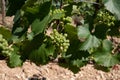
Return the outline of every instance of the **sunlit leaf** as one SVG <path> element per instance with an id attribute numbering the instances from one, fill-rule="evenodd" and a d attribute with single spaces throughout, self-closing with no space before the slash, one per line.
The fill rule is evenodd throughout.
<path id="1" fill-rule="evenodd" d="M 117 16 L 117 17 L 120 21 L 120 0 L 103 0 L 103 2 L 108 10 L 116 16 Z"/>
<path id="2" fill-rule="evenodd" d="M 9 59 L 8 64 L 10 67 L 15 67 L 23 65 L 22 64 L 21 56 L 15 53 L 11 54 L 11 55 Z"/>
<path id="3" fill-rule="evenodd" d="M 89 28 L 87 24 L 86 24 L 82 26 L 78 26 L 78 37 L 84 39 L 88 38 L 88 37 L 90 34 Z"/>
<path id="4" fill-rule="evenodd" d="M 112 52 L 111 47 L 112 49 L 111 42 L 107 40 L 104 40 L 102 44 L 102 47 L 93 53 L 93 56 L 96 63 L 103 66 L 108 67 L 110 67 L 118 63 L 119 63 L 118 56 L 117 55 L 113 55 Z"/>
<path id="5" fill-rule="evenodd" d="M 90 50 L 90 49 L 99 47 L 101 43 L 99 39 L 94 36 L 90 35 L 88 39 L 87 37 L 87 40 L 84 42 L 83 43 L 80 47 L 80 50 Z"/>

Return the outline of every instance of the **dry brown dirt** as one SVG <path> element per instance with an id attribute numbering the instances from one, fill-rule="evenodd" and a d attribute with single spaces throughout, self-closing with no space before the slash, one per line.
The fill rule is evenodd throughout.
<path id="1" fill-rule="evenodd" d="M 66 68 L 64 68 L 60 66 L 56 63 L 49 63 L 45 65 L 39 66 L 37 66 L 33 63 L 31 63 L 28 61 L 25 62 L 22 67 L 10 68 L 9 68 L 4 60 L 0 60 L 0 80 L 120 80 L 120 64 L 119 66 L 118 64 L 116 69 L 111 69 L 110 72 L 104 72 L 100 70 L 95 69 L 93 65 L 89 64 L 83 67 L 81 67 L 79 72 L 75 74 L 71 71 Z"/>

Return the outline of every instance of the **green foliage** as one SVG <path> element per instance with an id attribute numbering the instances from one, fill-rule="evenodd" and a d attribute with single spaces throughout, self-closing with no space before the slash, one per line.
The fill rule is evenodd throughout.
<path id="1" fill-rule="evenodd" d="M 10 44 L 14 50 L 12 52 L 10 56 L 9 54 L 8 64 L 10 67 L 14 67 L 22 65 L 23 61 L 27 59 L 34 62 L 38 65 L 41 64 L 45 64 L 49 62 L 51 60 L 58 58 L 59 62 L 60 63 L 65 66 L 74 71 L 79 70 L 78 68 L 87 64 L 90 60 L 94 61 L 97 65 L 100 65 L 104 67 L 108 67 L 108 68 L 118 63 L 119 63 L 119 56 L 117 53 L 113 53 L 112 43 L 108 40 L 107 41 L 107 36 L 115 36 L 119 36 L 120 32 L 119 31 L 120 7 L 119 5 L 120 1 L 118 0 L 101 0 L 96 0 L 92 1 L 84 0 L 79 1 L 67 0 L 22 0 L 20 3 L 20 0 L 17 1 L 13 0 L 9 0 L 9 9 L 8 7 L 7 15 L 15 15 L 14 20 L 14 22 L 12 30 L 12 37 L 10 33 L 10 32 L 1 28 L 0 29 L 0 34 L 2 34 L 4 38 L 8 40 L 11 39 L 10 41 L 11 43 L 6 46 L 8 48 Z M 1 50 L 2 51 L 3 47 Z"/>
<path id="2" fill-rule="evenodd" d="M 2 34 L 5 39 L 8 40 L 10 39 L 12 35 L 10 31 L 11 30 L 6 29 L 4 25 L 3 27 L 0 27 L 0 34 Z"/>
<path id="3" fill-rule="evenodd" d="M 88 50 L 88 51 L 95 48 L 99 47 L 100 43 L 100 40 L 94 36 L 90 35 L 84 43 L 80 46 L 80 50 Z"/>
<path id="4" fill-rule="evenodd" d="M 21 66 L 23 62 L 21 59 L 21 56 L 15 53 L 12 53 L 12 55 L 10 55 L 8 62 L 8 66 L 12 68 L 14 67 Z"/>
<path id="5" fill-rule="evenodd" d="M 93 53 L 93 57 L 97 64 L 107 67 L 110 67 L 114 65 L 119 63 L 118 56 L 118 55 L 112 53 L 112 43 L 111 42 L 107 40 L 103 40 L 102 45 L 99 50 L 97 50 Z"/>
<path id="6" fill-rule="evenodd" d="M 82 26 L 78 26 L 78 37 L 84 39 L 88 38 L 89 35 L 90 37 L 90 33 L 89 28 L 87 24 L 86 24 Z"/>
<path id="7" fill-rule="evenodd" d="M 17 10 L 19 10 L 25 2 L 27 0 L 13 0 L 15 1 L 11 0 L 7 0 L 9 1 L 8 7 L 9 5 L 7 13 L 8 16 L 12 16 L 12 15 L 16 14 Z"/>
<path id="8" fill-rule="evenodd" d="M 86 24 L 82 26 L 78 26 L 78 35 L 79 39 L 81 39 L 85 41 L 81 44 L 80 49 L 81 50 L 88 50 L 88 51 L 92 49 L 96 48 L 100 46 L 100 40 L 93 35 L 90 34 L 89 28 L 87 24 Z"/>
<path id="9" fill-rule="evenodd" d="M 53 55 L 55 48 L 54 46 L 47 46 L 46 44 L 42 44 L 38 49 L 30 53 L 32 54 L 29 55 L 29 59 L 36 63 L 37 64 L 41 64 L 39 63 L 43 64 L 47 63 L 49 60 L 49 56 L 53 56 Z"/>
<path id="10" fill-rule="evenodd" d="M 116 16 L 118 20 L 119 19 L 120 21 L 120 14 L 119 16 L 120 12 L 120 4 L 119 6 L 120 2 L 119 0 L 103 0 L 104 5 L 105 5 L 107 10 L 108 10 Z"/>
<path id="11" fill-rule="evenodd" d="M 8 61 L 7 61 L 9 66 L 11 67 L 15 67 L 23 65 L 22 64 L 22 60 L 20 59 L 20 55 L 17 54 L 17 50 L 16 52 L 12 46 L 8 44 L 7 39 L 6 41 L 0 33 L 0 54 L 6 57 L 7 59 L 8 57 Z"/>
<path id="12" fill-rule="evenodd" d="M 31 29 L 35 36 L 36 35 L 42 33 L 43 31 L 47 26 L 45 26 L 49 23 L 50 17 L 49 15 L 47 16 L 41 21 L 40 22 L 37 18 L 33 23 L 32 22 Z"/>

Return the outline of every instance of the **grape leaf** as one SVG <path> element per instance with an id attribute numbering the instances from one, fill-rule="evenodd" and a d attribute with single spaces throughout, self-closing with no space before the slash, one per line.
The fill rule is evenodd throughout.
<path id="1" fill-rule="evenodd" d="M 119 61 L 117 55 L 113 55 L 112 53 L 112 49 L 111 51 L 112 47 L 110 41 L 106 40 L 103 40 L 102 47 L 103 48 L 99 49 L 93 53 L 93 57 L 96 63 L 103 66 L 108 67 L 110 67 L 118 63 L 119 63 Z"/>
<path id="2" fill-rule="evenodd" d="M 64 14 L 62 13 L 58 13 L 53 15 L 48 14 L 41 22 L 39 19 L 35 19 L 31 26 L 31 28 L 34 34 L 36 35 L 43 32 L 46 27 L 47 27 L 48 23 L 54 19 L 61 19 L 59 18 L 63 17 Z"/>
<path id="3" fill-rule="evenodd" d="M 43 64 L 47 63 L 49 59 L 49 56 L 53 55 L 55 49 L 56 48 L 52 46 L 46 47 L 46 43 L 45 45 L 44 43 L 39 47 L 40 48 L 34 51 L 30 54 L 29 59 L 37 64 L 41 64 L 39 63 Z"/>
<path id="4" fill-rule="evenodd" d="M 21 66 L 23 61 L 21 60 L 21 56 L 15 53 L 11 54 L 11 56 L 9 57 L 8 66 L 10 67 L 14 67 Z"/>
<path id="5" fill-rule="evenodd" d="M 65 27 L 65 31 L 68 35 L 68 38 L 73 40 L 76 39 L 77 39 L 77 32 L 76 28 L 72 25 L 70 24 L 66 24 Z"/>
<path id="6" fill-rule="evenodd" d="M 12 35 L 10 31 L 11 30 L 9 30 L 3 27 L 6 27 L 4 26 L 2 27 L 0 27 L 0 34 L 2 34 L 5 39 L 8 40 L 10 39 Z"/>
<path id="7" fill-rule="evenodd" d="M 51 55 L 49 56 L 53 56 L 53 54 L 55 50 L 55 46 L 51 44 L 52 45 L 47 45 L 46 48 L 46 50 L 48 54 L 48 56 Z"/>
<path id="8" fill-rule="evenodd" d="M 54 13 L 52 16 L 52 20 L 56 19 L 60 19 L 65 16 L 65 13 L 61 11 L 62 12 Z"/>
<path id="9" fill-rule="evenodd" d="M 90 34 L 89 28 L 87 24 L 86 24 L 82 26 L 78 26 L 78 30 L 77 28 L 78 32 L 78 37 L 81 38 L 85 39 L 88 38 L 88 37 Z"/>
<path id="10" fill-rule="evenodd" d="M 89 25 L 87 24 L 82 25 L 84 26 L 78 26 L 78 27 L 77 31 L 78 30 L 77 34 L 78 32 L 78 37 L 79 39 L 83 39 L 84 40 L 82 44 L 81 44 L 79 49 L 81 50 L 85 50 L 85 51 L 95 48 L 99 47 L 100 43 L 101 43 L 99 39 L 97 38 L 95 37 L 97 36 L 91 35 L 91 34 L 89 30 Z"/>
<path id="11" fill-rule="evenodd" d="M 18 10 L 15 14 L 15 16 L 13 20 L 15 24 L 18 20 L 19 20 L 21 15 L 20 10 Z"/>
<path id="12" fill-rule="evenodd" d="M 103 40 L 102 42 L 102 46 L 105 52 L 106 51 L 110 51 L 114 48 L 111 46 L 113 46 L 111 41 L 107 40 Z"/>
<path id="13" fill-rule="evenodd" d="M 98 64 L 106 67 L 110 67 L 118 63 L 119 63 L 119 59 L 118 61 L 117 56 L 113 55 L 110 53 L 109 53 L 102 51 L 98 51 L 100 52 L 95 52 L 97 53 L 93 56 L 96 63 Z"/>
<path id="14" fill-rule="evenodd" d="M 103 0 L 103 2 L 107 9 L 108 10 L 112 13 L 116 15 L 114 16 L 118 16 L 117 17 L 120 21 L 120 0 Z"/>
<path id="15" fill-rule="evenodd" d="M 32 32 L 33 30 L 34 35 L 39 35 L 37 34 L 42 33 L 47 26 L 50 21 L 51 16 L 48 14 L 41 22 L 39 19 L 35 19 L 31 26 Z"/>
<path id="16" fill-rule="evenodd" d="M 77 60 L 73 60 L 73 66 L 80 67 L 84 65 L 83 61 L 79 59 L 75 59 Z"/>
<path id="17" fill-rule="evenodd" d="M 30 41 L 28 40 L 24 40 L 22 43 L 22 47 L 21 45 L 22 49 L 22 54 L 23 52 L 22 57 L 23 59 L 27 59 L 29 57 L 30 53 L 39 48 L 42 44 L 45 38 L 45 35 L 44 34 L 40 34 L 36 36 L 31 40 Z"/>
<path id="18" fill-rule="evenodd" d="M 85 42 L 82 43 L 80 47 L 80 50 L 88 50 L 99 47 L 101 43 L 99 39 L 94 36 L 90 35 Z"/>

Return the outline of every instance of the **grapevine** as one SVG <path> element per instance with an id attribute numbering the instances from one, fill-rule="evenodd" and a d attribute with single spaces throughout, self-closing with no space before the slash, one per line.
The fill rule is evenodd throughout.
<path id="1" fill-rule="evenodd" d="M 0 30 L 0 42 L 0 52 L 1 54 L 6 56 L 10 56 L 10 61 L 11 65 L 16 66 L 20 65 L 21 63 L 27 59 L 31 60 L 37 64 L 43 63 L 47 63 L 49 61 L 49 57 L 58 57 L 60 53 L 61 54 L 65 56 L 63 57 L 62 55 L 62 59 L 67 61 L 67 64 L 78 67 L 83 64 L 89 60 L 89 58 L 93 60 L 97 65 L 101 65 L 107 67 L 111 67 L 116 64 L 120 63 L 120 57 L 116 57 L 120 55 L 119 54 L 113 55 L 112 52 L 112 42 L 107 39 L 107 36 L 116 35 L 120 35 L 119 27 L 120 25 L 120 1 L 118 0 L 110 1 L 112 0 L 51 0 L 21 0 L 9 0 L 8 8 L 6 16 L 15 16 L 13 20 L 14 22 L 12 30 L 12 37 L 10 36 L 10 46 L 7 41 L 3 37 L 4 35 L 4 37 L 8 34 L 6 33 L 3 35 Z M 51 30 L 51 34 L 47 35 L 45 31 L 50 28 Z M 13 57 L 17 59 L 19 61 L 17 62 L 12 59 Z M 117 49 L 118 51 L 119 46 L 117 46 L 117 47 L 114 51 L 115 54 Z M 11 57 L 12 52 L 21 54 L 13 54 Z M 94 59 L 90 58 L 91 55 Z M 92 48 L 92 51 L 88 50 Z M 30 34 L 29 32 L 28 34 L 29 30 L 30 28 Z"/>

